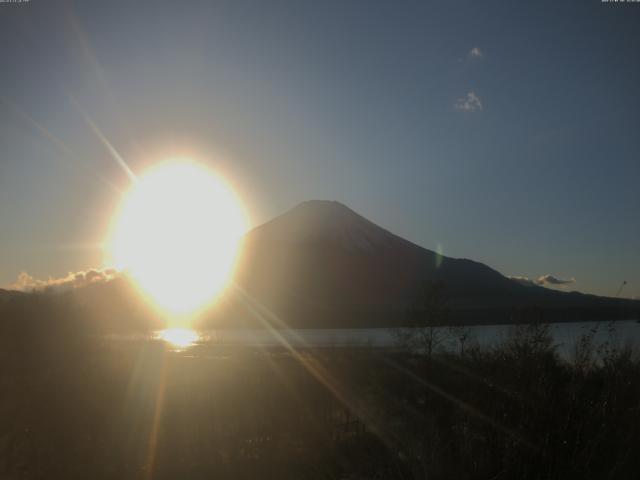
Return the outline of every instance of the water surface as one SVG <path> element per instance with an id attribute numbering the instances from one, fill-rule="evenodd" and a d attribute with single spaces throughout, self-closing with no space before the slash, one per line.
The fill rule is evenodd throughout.
<path id="1" fill-rule="evenodd" d="M 389 328 L 363 328 L 361 329 L 297 329 L 277 330 L 255 329 L 221 329 L 198 332 L 193 344 L 205 346 L 216 346 L 229 345 L 269 348 L 283 346 L 298 348 L 367 347 L 398 347 L 398 330 Z M 572 352 L 577 340 L 591 331 L 595 331 L 593 341 L 596 346 L 608 342 L 620 347 L 628 345 L 636 348 L 640 347 L 640 323 L 633 320 L 611 322 L 572 322 L 551 324 L 551 331 L 554 343 L 561 354 L 568 355 Z M 513 330 L 514 325 L 504 325 L 465 326 L 468 334 L 467 346 L 473 344 L 485 347 L 496 345 L 505 340 Z M 440 327 L 436 329 L 440 342 L 439 349 L 456 350 L 459 346 L 456 332 L 448 327 Z M 153 338 L 163 337 L 157 334 Z"/>

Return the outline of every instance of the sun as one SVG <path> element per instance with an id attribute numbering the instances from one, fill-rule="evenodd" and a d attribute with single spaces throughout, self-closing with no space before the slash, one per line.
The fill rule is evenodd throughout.
<path id="1" fill-rule="evenodd" d="M 110 243 L 112 261 L 131 276 L 142 291 L 169 316 L 169 325 L 178 325 L 182 319 L 193 315 L 216 299 L 227 284 L 238 256 L 239 245 L 247 226 L 246 217 L 238 197 L 226 182 L 214 172 L 200 164 L 187 160 L 172 160 L 160 164 L 141 175 L 124 198 L 114 218 Z"/>

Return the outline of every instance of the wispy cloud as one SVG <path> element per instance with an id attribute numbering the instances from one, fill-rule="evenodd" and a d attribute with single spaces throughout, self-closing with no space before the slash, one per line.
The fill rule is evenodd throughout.
<path id="1" fill-rule="evenodd" d="M 475 92 L 471 91 L 467 93 L 466 97 L 458 98 L 454 104 L 454 108 L 459 111 L 472 112 L 484 109 L 481 99 L 477 96 Z"/>
<path id="2" fill-rule="evenodd" d="M 62 291 L 73 289 L 95 283 L 100 283 L 109 281 L 117 277 L 120 273 L 116 269 L 109 268 L 105 269 L 90 269 L 85 271 L 71 272 L 66 277 L 54 278 L 50 277 L 46 280 L 37 279 L 26 272 L 21 272 L 18 276 L 17 281 L 7 287 L 12 290 L 17 290 L 25 292 L 49 290 Z"/>
<path id="3" fill-rule="evenodd" d="M 537 279 L 531 279 L 525 276 L 510 276 L 509 278 L 523 285 L 528 286 L 563 286 L 575 283 L 576 282 L 575 278 L 563 279 L 550 274 L 546 274 L 538 277 Z"/>
<path id="4" fill-rule="evenodd" d="M 562 285 L 566 285 L 570 284 L 575 283 L 575 278 L 563 279 L 554 276 L 549 274 L 539 277 L 535 282 L 539 285 L 556 285 L 554 286 Z"/>
<path id="5" fill-rule="evenodd" d="M 509 278 L 514 281 L 522 285 L 527 286 L 533 286 L 537 285 L 534 280 L 524 276 L 510 276 Z"/>
<path id="6" fill-rule="evenodd" d="M 480 49 L 480 48 L 476 46 L 471 49 L 468 53 L 468 58 L 473 59 L 479 59 L 483 57 L 483 53 Z"/>

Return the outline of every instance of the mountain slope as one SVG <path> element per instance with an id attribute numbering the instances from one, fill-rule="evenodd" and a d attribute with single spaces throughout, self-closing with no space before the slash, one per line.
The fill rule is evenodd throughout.
<path id="1" fill-rule="evenodd" d="M 455 321 L 470 323 L 513 320 L 514 311 L 533 308 L 560 309 L 628 306 L 630 302 L 573 293 L 558 292 L 540 287 L 528 287 L 511 280 L 485 265 L 471 260 L 448 258 L 414 244 L 376 225 L 338 202 L 324 201 L 307 201 L 249 232 L 245 238 L 242 261 L 235 278 L 236 283 L 256 301 L 290 326 L 321 326 L 330 327 L 396 325 L 407 320 L 406 313 L 420 288 L 426 283 L 437 281 L 445 283 Z M 228 318 L 238 316 L 237 308 L 233 316 L 223 308 Z"/>

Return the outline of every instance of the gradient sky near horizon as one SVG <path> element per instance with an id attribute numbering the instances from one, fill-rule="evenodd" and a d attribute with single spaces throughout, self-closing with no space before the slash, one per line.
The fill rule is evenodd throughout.
<path id="1" fill-rule="evenodd" d="M 0 286 L 10 285 L 22 270 L 38 278 L 66 276 L 67 272 L 102 266 L 101 244 L 128 178 L 97 135 L 100 131 L 135 173 L 167 157 L 190 156 L 211 165 L 235 186 L 255 226 L 309 198 L 338 200 L 378 224 L 414 242 L 450 256 L 472 258 L 511 276 L 576 278 L 567 288 L 614 296 L 623 280 L 629 281 L 622 296 L 640 297 L 640 92 L 640 4 L 545 1 L 513 2 L 343 1 L 287 1 L 135 2 L 99 1 L 65 2 L 32 0 L 25 3 L 0 3 Z"/>

